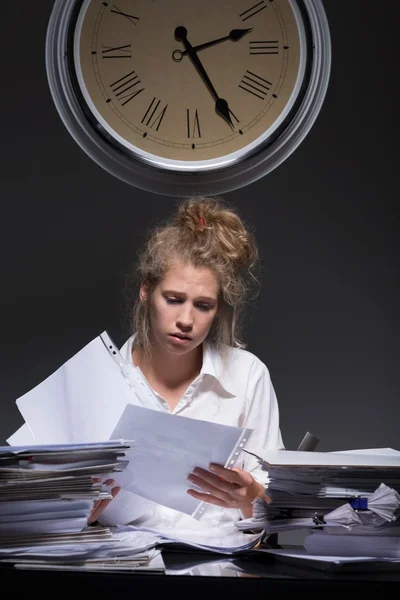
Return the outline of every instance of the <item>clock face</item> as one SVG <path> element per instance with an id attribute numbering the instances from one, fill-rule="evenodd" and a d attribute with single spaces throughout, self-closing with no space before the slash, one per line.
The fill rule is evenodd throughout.
<path id="1" fill-rule="evenodd" d="M 268 141 L 292 110 L 304 79 L 307 55 L 306 36 L 297 2 L 289 0 L 171 0 L 84 0 L 76 19 L 73 41 L 73 64 L 81 96 L 94 121 L 126 152 L 160 168 L 179 171 L 212 170 L 236 163 Z"/>

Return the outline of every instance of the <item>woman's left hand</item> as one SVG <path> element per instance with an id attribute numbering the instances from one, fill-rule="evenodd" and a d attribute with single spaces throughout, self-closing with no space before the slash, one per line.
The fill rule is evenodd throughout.
<path id="1" fill-rule="evenodd" d="M 216 464 L 210 464 L 210 471 L 199 468 L 195 468 L 192 473 L 188 476 L 188 480 L 205 491 L 203 493 L 190 488 L 187 493 L 198 500 L 207 502 L 221 507 L 241 509 L 246 517 L 252 515 L 252 503 L 256 497 L 261 497 L 269 501 L 268 497 L 265 493 L 264 487 L 253 478 L 251 474 L 237 467 L 232 469 L 228 469 Z"/>
<path id="2" fill-rule="evenodd" d="M 96 523 L 101 516 L 105 509 L 114 497 L 118 494 L 120 490 L 120 486 L 114 486 L 115 482 L 113 479 L 110 478 L 104 481 L 104 485 L 110 487 L 110 493 L 112 497 L 111 499 L 98 500 L 94 502 L 90 515 L 87 522 L 89 526 L 90 525 Z M 102 481 L 101 478 L 92 478 L 94 483 L 98 483 Z"/>

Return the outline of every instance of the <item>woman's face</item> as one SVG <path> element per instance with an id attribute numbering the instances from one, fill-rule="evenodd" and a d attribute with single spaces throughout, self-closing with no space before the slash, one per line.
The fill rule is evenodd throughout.
<path id="1" fill-rule="evenodd" d="M 209 268 L 197 267 L 177 261 L 169 269 L 162 280 L 156 287 L 151 295 L 150 316 L 150 324 L 153 342 L 159 350 L 175 354 L 185 354 L 195 349 L 204 341 L 208 334 L 218 309 L 219 284 L 213 272 Z M 140 296 L 143 301 L 146 296 L 146 286 L 141 285 Z"/>

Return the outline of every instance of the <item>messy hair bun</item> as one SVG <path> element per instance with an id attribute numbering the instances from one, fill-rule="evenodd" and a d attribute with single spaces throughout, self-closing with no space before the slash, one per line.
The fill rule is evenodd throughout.
<path id="1" fill-rule="evenodd" d="M 241 316 L 249 291 L 257 281 L 255 271 L 258 260 L 258 253 L 255 239 L 238 214 L 221 199 L 214 197 L 197 197 L 187 199 L 180 203 L 176 212 L 168 222 L 151 232 L 139 257 L 136 273 L 147 286 L 147 297 L 151 298 L 151 293 L 169 268 L 178 260 L 196 267 L 207 267 L 213 271 L 220 285 L 219 311 L 209 334 L 209 339 L 221 349 L 228 346 L 245 347 L 239 336 Z M 149 326 L 149 308 L 148 303 L 136 300 L 132 317 L 133 329 L 136 333 L 136 341 L 146 352 L 150 353 Z"/>
<path id="2" fill-rule="evenodd" d="M 238 215 L 221 200 L 217 198 L 193 198 L 185 201 L 179 206 L 177 215 L 172 222 L 183 231 L 190 231 L 193 236 L 206 238 L 203 245 L 214 246 L 214 252 L 224 254 L 226 259 L 232 263 L 232 268 L 250 267 L 258 260 L 258 255 L 254 237 L 245 227 Z"/>

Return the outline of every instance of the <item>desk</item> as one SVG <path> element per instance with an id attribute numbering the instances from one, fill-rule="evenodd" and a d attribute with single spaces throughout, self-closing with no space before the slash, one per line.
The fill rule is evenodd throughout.
<path id="1" fill-rule="evenodd" d="M 77 592 L 85 594 L 92 600 L 99 598 L 119 598 L 134 593 L 152 599 L 155 594 L 168 598 L 175 597 L 189 599 L 196 591 L 208 598 L 239 598 L 243 600 L 247 597 L 267 598 L 271 600 L 271 595 L 285 592 L 298 594 L 304 592 L 323 593 L 332 592 L 342 594 L 348 592 L 387 592 L 400 590 L 400 565 L 389 565 L 386 571 L 348 572 L 303 568 L 261 553 L 250 553 L 235 557 L 166 550 L 162 551 L 167 574 L 134 573 L 107 573 L 74 571 L 28 570 L 16 570 L 10 567 L 0 567 L 1 586 L 10 584 L 13 596 L 19 593 L 39 594 L 41 599 L 54 596 L 61 592 L 64 597 L 65 593 L 75 600 Z M 190 574 L 173 574 L 195 563 L 196 563 Z"/>

